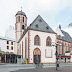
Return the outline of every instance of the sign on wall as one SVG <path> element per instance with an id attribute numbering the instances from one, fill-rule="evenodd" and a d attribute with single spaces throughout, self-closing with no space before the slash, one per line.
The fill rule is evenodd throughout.
<path id="1" fill-rule="evenodd" d="M 50 49 L 45 49 L 45 57 L 48 58 L 52 58 L 52 50 Z"/>

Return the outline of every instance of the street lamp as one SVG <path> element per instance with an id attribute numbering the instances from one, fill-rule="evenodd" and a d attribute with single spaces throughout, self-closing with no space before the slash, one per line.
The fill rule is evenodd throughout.
<path id="1" fill-rule="evenodd" d="M 57 49 L 58 45 L 61 46 L 61 44 L 59 44 L 59 42 L 56 43 L 52 45 L 56 47 L 56 54 L 55 52 L 56 58 L 56 71 L 58 66 L 59 68 L 59 63 L 57 62 L 57 58 L 58 54 Z"/>

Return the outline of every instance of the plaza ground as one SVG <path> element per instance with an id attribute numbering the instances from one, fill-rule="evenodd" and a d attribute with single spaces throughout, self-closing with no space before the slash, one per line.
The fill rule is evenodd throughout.
<path id="1" fill-rule="evenodd" d="M 41 68 L 29 69 L 25 69 L 14 71 L 10 71 L 13 72 L 72 72 L 72 67 L 60 67 L 59 70 L 56 71 L 55 67 L 51 68 Z"/>
<path id="2" fill-rule="evenodd" d="M 35 68 L 37 67 L 33 64 L 0 64 L 0 72 L 68 72 L 72 72 L 72 63 L 61 63 L 59 69 L 58 67 L 58 71 L 56 71 L 55 65 L 56 66 L 55 64 L 46 64 L 42 67 L 44 68 Z"/>

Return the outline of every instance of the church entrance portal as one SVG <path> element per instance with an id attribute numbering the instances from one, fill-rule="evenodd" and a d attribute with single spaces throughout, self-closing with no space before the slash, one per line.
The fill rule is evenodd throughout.
<path id="1" fill-rule="evenodd" d="M 34 62 L 35 64 L 39 64 L 41 60 L 41 53 L 40 49 L 36 48 L 35 50 L 34 48 Z"/>

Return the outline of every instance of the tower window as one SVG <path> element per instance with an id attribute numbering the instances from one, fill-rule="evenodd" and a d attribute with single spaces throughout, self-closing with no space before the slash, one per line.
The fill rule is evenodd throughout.
<path id="1" fill-rule="evenodd" d="M 7 44 L 9 44 L 9 41 L 7 41 Z"/>
<path id="2" fill-rule="evenodd" d="M 11 42 L 11 45 L 13 45 L 13 42 Z"/>
<path id="3" fill-rule="evenodd" d="M 18 22 L 20 22 L 20 16 L 18 16 Z"/>
<path id="4" fill-rule="evenodd" d="M 11 47 L 11 50 L 13 50 L 13 47 Z"/>
<path id="5" fill-rule="evenodd" d="M 22 25 L 22 29 L 24 29 L 24 25 Z"/>
<path id="6" fill-rule="evenodd" d="M 9 46 L 7 46 L 7 49 L 9 49 Z"/>
<path id="7" fill-rule="evenodd" d="M 24 16 L 23 18 L 23 23 L 24 21 Z"/>

